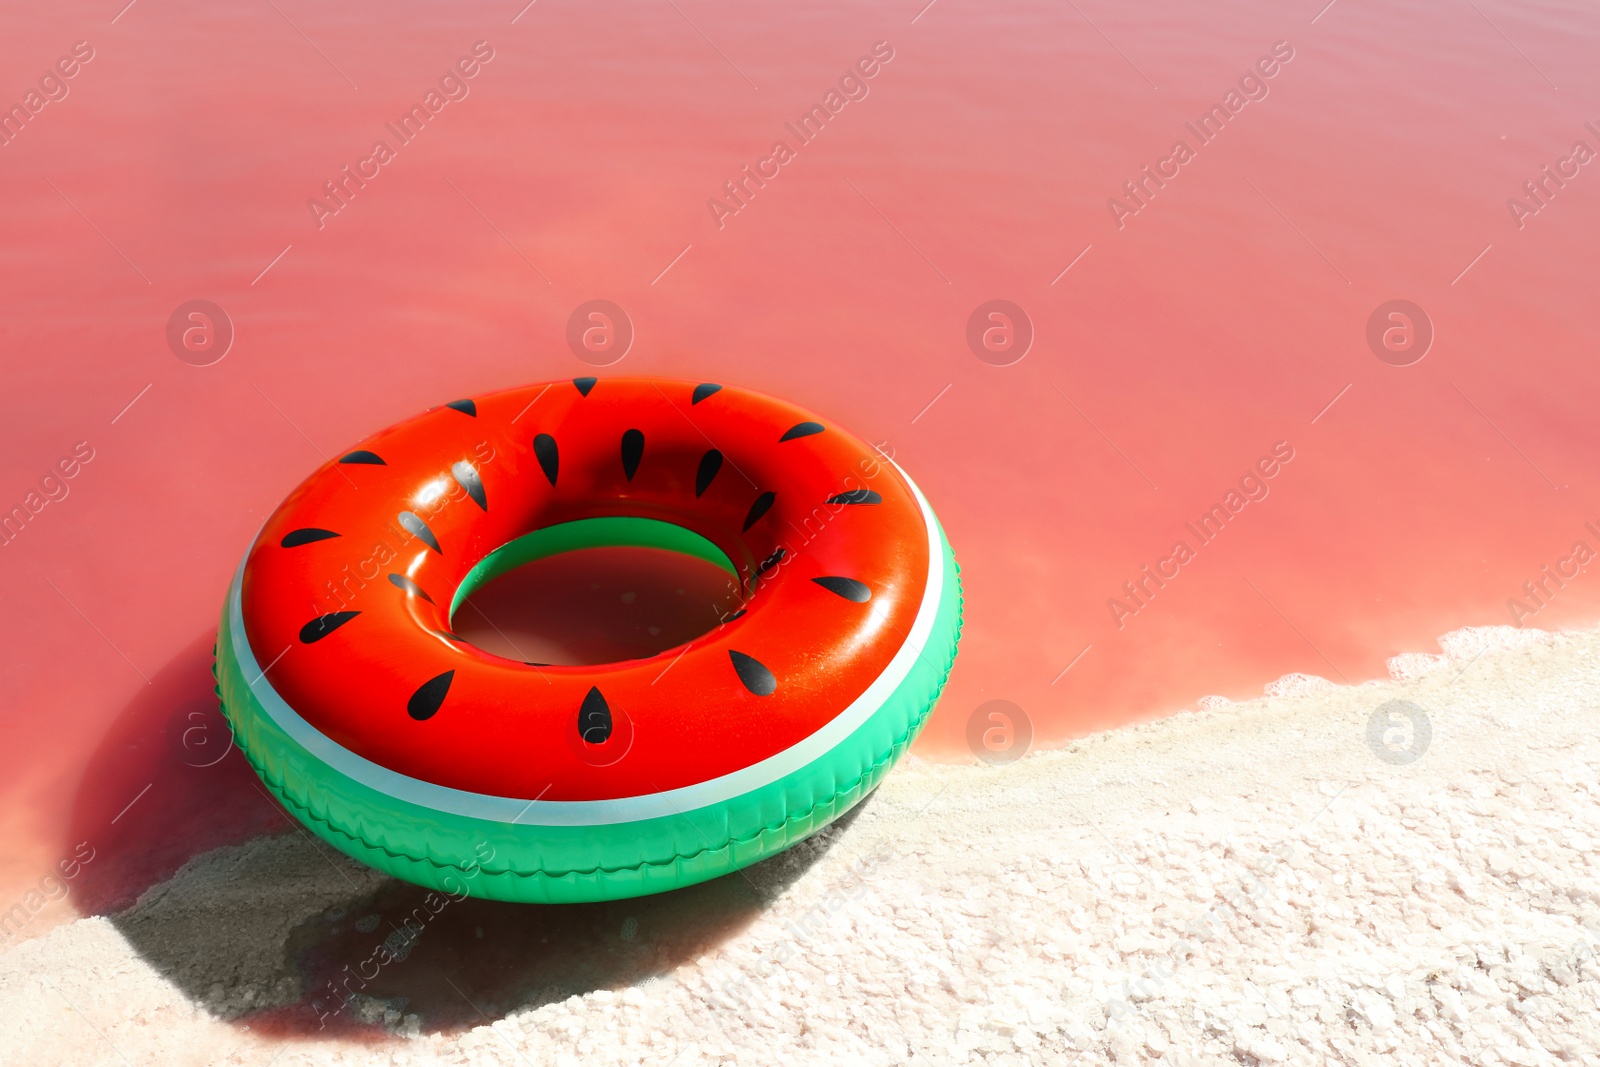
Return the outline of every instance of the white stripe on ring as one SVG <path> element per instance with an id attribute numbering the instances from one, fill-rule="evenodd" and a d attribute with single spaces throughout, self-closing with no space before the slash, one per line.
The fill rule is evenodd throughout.
<path id="1" fill-rule="evenodd" d="M 592 801 L 532 801 L 460 790 L 404 775 L 371 761 L 342 746 L 315 728 L 284 701 L 259 669 L 244 628 L 242 610 L 243 560 L 231 583 L 228 606 L 233 653 L 257 701 L 272 721 L 317 759 L 351 780 L 401 801 L 460 816 L 501 823 L 558 826 L 609 825 L 675 815 L 723 802 L 766 786 L 822 757 L 852 734 L 882 706 L 911 671 L 930 637 L 944 591 L 943 541 L 931 507 L 917 485 L 896 466 L 918 502 L 928 535 L 929 572 L 924 594 L 909 635 L 885 669 L 851 705 L 810 736 L 764 760 L 716 778 L 659 793 Z"/>

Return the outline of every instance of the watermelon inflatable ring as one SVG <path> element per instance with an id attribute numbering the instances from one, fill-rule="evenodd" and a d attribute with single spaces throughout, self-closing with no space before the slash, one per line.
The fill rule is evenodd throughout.
<path id="1" fill-rule="evenodd" d="M 239 746 L 271 792 L 312 831 L 350 856 L 397 877 L 455 895 L 528 902 L 576 902 L 639 896 L 707 880 L 770 856 L 825 826 L 867 795 L 918 734 L 950 671 L 961 627 L 961 591 L 954 555 L 924 495 L 888 457 L 797 406 L 734 387 L 649 378 L 579 378 L 455 401 L 380 432 L 311 475 L 267 519 L 232 580 L 217 639 L 217 690 Z M 708 634 L 649 658 L 586 667 L 521 663 L 475 648 L 452 633 L 452 615 L 475 588 L 528 561 L 582 547 L 644 545 L 696 555 L 726 570 L 740 602 Z"/>

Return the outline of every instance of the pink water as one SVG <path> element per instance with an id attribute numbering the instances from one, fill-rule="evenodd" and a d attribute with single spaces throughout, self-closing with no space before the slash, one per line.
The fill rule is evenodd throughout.
<path id="1" fill-rule="evenodd" d="M 968 717 L 992 698 L 1023 707 L 1039 745 L 1192 706 L 1206 693 L 1246 698 L 1289 671 L 1352 681 L 1383 675 L 1384 659 L 1465 624 L 1589 625 L 1600 607 L 1600 580 L 1575 559 L 1526 619 L 1507 606 L 1600 525 L 1596 270 L 1600 175 L 1572 146 L 1600 150 L 1600 15 L 1582 3 L 1113 4 L 747 5 L 681 0 L 675 4 L 317 5 L 298 0 L 243 6 L 146 1 L 36 5 L 7 15 L 0 99 L 20 101 L 81 40 L 94 55 L 40 92 L 38 109 L 1 150 L 0 505 L 48 502 L 0 552 L 5 744 L 0 752 L 0 908 L 19 898 L 83 840 L 96 850 L 73 884 L 78 909 L 114 907 L 201 850 L 283 825 L 209 711 L 209 645 L 229 575 L 260 521 L 318 462 L 371 430 L 441 402 L 514 383 L 588 373 L 651 373 L 739 383 L 797 400 L 891 451 L 937 507 L 963 568 L 967 620 L 960 660 L 918 751 L 965 760 Z M 595 298 L 621 305 L 635 333 L 621 361 L 597 371 L 567 348 L 568 316 Z M 1397 298 L 1422 306 L 1436 334 L 1420 363 L 1368 349 L 1368 316 Z M 222 306 L 235 336 L 220 362 L 215 345 L 180 361 L 166 339 L 173 310 L 196 298 Z M 1019 305 L 1032 323 L 1032 347 L 979 359 L 966 340 L 973 310 L 997 298 Z M 836 114 L 808 144 L 788 130 L 879 43 Z M 485 41 L 409 144 L 387 129 Z M 1222 533 L 1206 544 L 1188 528 L 1253 470 Z M 1190 129 L 1252 70 L 1221 133 L 1205 143 Z M 40 484 L 83 441 L 73 478 Z M 322 187 L 346 181 L 342 207 Z"/>

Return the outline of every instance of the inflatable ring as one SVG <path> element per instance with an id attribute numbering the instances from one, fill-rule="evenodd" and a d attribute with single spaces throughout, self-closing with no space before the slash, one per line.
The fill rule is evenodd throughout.
<path id="1" fill-rule="evenodd" d="M 455 401 L 378 433 L 310 476 L 267 519 L 234 576 L 221 619 L 216 662 L 218 693 L 240 749 L 275 796 L 311 830 L 350 856 L 396 877 L 449 893 L 523 902 L 589 901 L 642 895 L 699 882 L 757 862 L 819 830 L 867 795 L 917 735 L 949 674 L 962 624 L 959 577 L 952 551 L 924 495 L 885 454 L 794 405 L 733 387 L 648 378 L 579 378 Z M 583 667 L 516 662 L 473 647 L 451 632 L 454 610 L 483 583 L 528 561 L 576 548 L 643 545 L 701 556 L 727 571 L 741 605 L 698 639 L 648 658 Z"/>

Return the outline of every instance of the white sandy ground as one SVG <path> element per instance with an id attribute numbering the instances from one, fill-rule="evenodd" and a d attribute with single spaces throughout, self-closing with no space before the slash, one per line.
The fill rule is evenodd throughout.
<path id="1" fill-rule="evenodd" d="M 1600 635 L 1473 629 L 1443 638 L 1444 656 L 1398 656 L 1390 680 L 1346 688 L 1294 675 L 1248 704 L 1205 701 L 1206 710 L 1095 737 L 1003 767 L 906 764 L 753 924 L 657 978 L 520 1010 L 473 1030 L 429 1034 L 423 1021 L 380 1002 L 352 1007 L 375 1021 L 373 1042 L 264 1039 L 236 1018 L 244 1006 L 299 998 L 283 939 L 297 922 L 371 892 L 379 877 L 348 864 L 356 891 L 295 833 L 202 855 L 120 917 L 76 920 L 0 955 L 0 1059 L 7 1063 L 453 1064 L 1110 1063 L 1600 1064 Z M 161 977 L 121 933 L 132 923 L 157 934 L 201 921 L 215 928 L 208 1010 Z M 1420 760 L 1404 765 L 1380 760 L 1367 735 L 1373 708 L 1398 697 L 1425 709 L 1432 739 Z M 273 877 L 233 877 L 246 861 Z"/>

